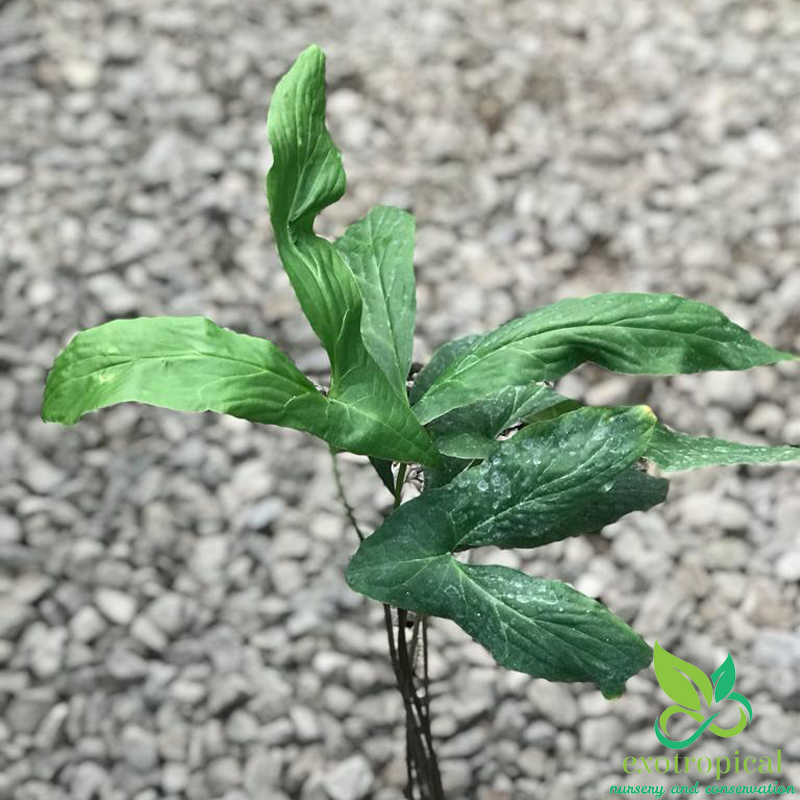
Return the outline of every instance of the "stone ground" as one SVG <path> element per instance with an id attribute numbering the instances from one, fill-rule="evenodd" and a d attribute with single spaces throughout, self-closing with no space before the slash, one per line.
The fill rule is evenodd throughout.
<path id="1" fill-rule="evenodd" d="M 0 324 L 0 557 L 3 569 L 0 609 L 0 797 L 22 800 L 286 800 L 399 800 L 403 774 L 400 707 L 390 679 L 378 609 L 348 592 L 341 574 L 356 541 L 339 514 L 326 448 L 301 435 L 227 419 L 124 406 L 92 415 L 70 430 L 38 420 L 43 381 L 54 356 L 76 330 L 119 316 L 202 313 L 240 331 L 270 337 L 309 371 L 326 367 L 277 261 L 262 188 L 269 157 L 264 118 L 274 83 L 303 47 L 315 40 L 329 53 L 330 123 L 345 158 L 351 190 L 326 216 L 322 229 L 334 235 L 378 201 L 410 207 L 418 217 L 419 359 L 451 336 L 487 328 L 560 297 L 609 290 L 671 290 L 712 303 L 774 345 L 800 351 L 800 103 L 800 7 L 790 0 L 640 0 L 496 0 L 368 3 L 151 0 L 6 0 L 0 4 L 0 230 L 3 312 Z M 730 649 L 737 666 L 737 689 L 752 701 L 755 721 L 735 742 L 741 753 L 783 752 L 783 782 L 800 784 L 800 571 L 798 467 L 709 469 L 676 479 L 666 507 L 627 519 L 597 536 L 550 545 L 532 556 L 502 553 L 495 560 L 568 581 L 602 600 L 644 634 L 711 672 Z M 501 800 L 597 798 L 623 779 L 623 755 L 663 755 L 651 729 L 666 700 L 649 671 L 631 680 L 627 696 L 610 704 L 586 687 L 552 685 L 503 671 L 447 622 L 433 630 L 436 728 L 449 797 Z M 587 368 L 561 382 L 561 391 L 597 404 L 646 402 L 676 428 L 755 441 L 800 441 L 800 369 L 783 367 L 671 379 L 619 378 Z M 369 469 L 357 460 L 345 465 L 349 493 L 369 525 L 387 503 Z M 706 736 L 692 749 L 699 755 L 730 755 L 734 743 Z"/>

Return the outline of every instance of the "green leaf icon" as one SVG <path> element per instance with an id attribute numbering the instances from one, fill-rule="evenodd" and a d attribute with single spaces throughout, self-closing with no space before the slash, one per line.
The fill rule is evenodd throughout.
<path id="1" fill-rule="evenodd" d="M 674 700 L 677 704 L 695 711 L 701 711 L 701 702 L 693 681 L 704 697 L 708 706 L 712 704 L 712 683 L 704 672 L 695 666 L 673 655 L 660 646 L 656 640 L 654 650 L 654 666 L 657 680 L 666 694 Z"/>
<path id="2" fill-rule="evenodd" d="M 735 680 L 735 665 L 729 652 L 723 663 L 711 674 L 711 680 L 715 683 L 714 690 L 714 701 L 718 702 L 727 697 L 731 692 L 734 686 Z"/>

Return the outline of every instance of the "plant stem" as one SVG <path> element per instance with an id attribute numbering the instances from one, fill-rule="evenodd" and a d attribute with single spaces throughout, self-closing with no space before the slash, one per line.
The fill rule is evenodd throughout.
<path id="1" fill-rule="evenodd" d="M 406 755 L 408 784 L 406 795 L 409 800 L 414 800 L 416 787 L 422 800 L 445 800 L 430 727 L 427 664 L 427 629 L 425 618 L 416 618 L 410 643 L 405 636 L 408 613 L 405 609 L 398 609 L 398 630 L 396 644 L 392 628 L 388 628 L 389 647 L 392 654 L 398 688 L 402 695 L 406 712 L 406 735 L 407 751 Z M 419 695 L 415 680 L 416 651 L 420 621 L 423 627 L 423 700 Z M 393 509 L 397 509 L 402 501 L 402 491 L 406 473 L 406 464 L 399 464 L 395 487 Z M 391 609 L 385 606 L 386 617 L 391 623 Z"/>
<path id="2" fill-rule="evenodd" d="M 413 766 L 422 800 L 443 800 L 443 792 L 425 704 L 420 698 L 415 682 L 414 668 L 410 659 L 409 644 L 406 638 L 407 611 L 398 609 L 398 658 L 400 670 L 397 676 L 399 686 L 406 700 L 407 736 L 408 749 L 407 760 L 409 767 Z"/>
<path id="3" fill-rule="evenodd" d="M 356 519 L 354 511 L 348 501 L 345 493 L 337 460 L 335 451 L 331 448 L 330 452 L 332 457 L 333 469 L 334 477 L 339 497 L 349 521 L 353 527 L 360 541 L 363 542 L 365 538 Z"/>
<path id="4" fill-rule="evenodd" d="M 407 785 L 405 793 L 407 800 L 445 800 L 430 725 L 430 700 L 429 689 L 427 619 L 423 617 L 415 617 L 411 639 L 407 640 L 406 631 L 409 612 L 404 609 L 397 609 L 398 627 L 395 635 L 392 608 L 384 604 L 384 621 L 388 640 L 391 663 L 404 706 L 406 721 L 406 759 Z M 335 452 L 331 450 L 336 488 L 349 521 L 362 543 L 365 538 L 346 496 Z M 393 511 L 400 507 L 407 469 L 406 464 L 399 464 L 393 495 Z M 416 680 L 415 667 L 420 641 L 421 645 L 423 671 L 421 697 Z"/>
<path id="5" fill-rule="evenodd" d="M 402 501 L 402 492 L 406 474 L 407 464 L 401 463 L 398 468 L 398 472 L 396 480 L 394 496 L 393 510 L 396 510 L 400 505 Z"/>

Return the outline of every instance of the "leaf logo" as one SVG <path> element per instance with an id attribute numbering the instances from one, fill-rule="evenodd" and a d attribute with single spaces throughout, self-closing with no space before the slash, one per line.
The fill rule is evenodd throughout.
<path id="1" fill-rule="evenodd" d="M 654 664 L 656 677 L 663 690 L 675 703 L 664 711 L 655 721 L 655 732 L 658 739 L 664 746 L 676 750 L 689 746 L 707 730 L 720 737 L 732 737 L 741 732 L 752 719 L 752 707 L 746 698 L 733 690 L 735 679 L 735 667 L 730 652 L 719 667 L 709 677 L 697 667 L 671 654 L 655 641 Z M 713 705 L 729 700 L 739 702 L 740 720 L 733 728 L 723 729 L 714 722 L 720 711 L 704 716 L 702 700 L 705 700 L 705 710 L 710 711 Z M 685 713 L 700 724 L 691 736 L 681 741 L 670 740 L 667 733 L 667 721 L 676 713 Z"/>

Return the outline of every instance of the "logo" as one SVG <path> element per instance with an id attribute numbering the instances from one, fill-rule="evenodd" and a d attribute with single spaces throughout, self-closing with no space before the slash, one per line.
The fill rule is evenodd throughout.
<path id="1" fill-rule="evenodd" d="M 666 709 L 655 721 L 655 732 L 658 739 L 664 746 L 677 750 L 691 745 L 707 730 L 719 737 L 732 737 L 741 732 L 752 719 L 752 707 L 746 698 L 733 690 L 735 679 L 735 666 L 730 654 L 709 677 L 697 667 L 671 654 L 656 642 L 654 650 L 654 664 L 656 677 L 662 689 L 676 703 Z M 667 722 L 674 714 L 684 713 L 700 724 L 691 736 L 679 742 L 669 738 L 667 732 Z M 701 697 L 705 700 L 705 710 L 710 713 L 712 707 L 731 701 L 739 704 L 740 720 L 733 728 L 723 729 L 713 722 L 721 712 L 721 708 L 707 715 L 703 715 Z"/>

